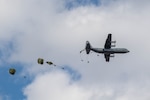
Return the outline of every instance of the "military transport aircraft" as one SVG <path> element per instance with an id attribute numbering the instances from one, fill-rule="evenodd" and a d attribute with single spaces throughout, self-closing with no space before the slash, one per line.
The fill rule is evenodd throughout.
<path id="1" fill-rule="evenodd" d="M 93 51 L 97 53 L 101 53 L 104 54 L 104 55 L 106 62 L 109 62 L 110 57 L 114 57 L 114 54 L 117 53 L 124 54 L 122 53 L 127 53 L 130 51 L 125 48 L 112 48 L 110 47 L 114 47 L 116 46 L 111 44 L 114 43 L 116 43 L 116 41 L 113 41 L 111 40 L 112 36 L 111 38 L 112 34 L 108 34 L 108 36 L 105 43 L 104 48 L 94 48 L 90 45 L 89 41 L 86 41 L 86 46 L 84 50 L 87 50 L 86 51 L 86 54 L 89 54 L 91 50 L 92 51 Z M 81 52 L 80 50 L 80 53 L 83 51 L 83 49 Z"/>

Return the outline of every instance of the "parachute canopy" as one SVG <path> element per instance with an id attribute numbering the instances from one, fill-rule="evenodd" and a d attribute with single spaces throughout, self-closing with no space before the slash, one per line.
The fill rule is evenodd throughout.
<path id="1" fill-rule="evenodd" d="M 14 68 L 10 68 L 9 71 L 10 74 L 13 75 L 15 74 L 16 70 Z"/>
<path id="2" fill-rule="evenodd" d="M 44 59 L 40 58 L 39 57 L 37 61 L 39 65 L 40 63 L 41 65 L 44 63 Z"/>

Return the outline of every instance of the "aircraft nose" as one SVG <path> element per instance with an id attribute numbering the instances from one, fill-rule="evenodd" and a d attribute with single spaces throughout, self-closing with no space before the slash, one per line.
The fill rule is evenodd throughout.
<path id="1" fill-rule="evenodd" d="M 127 50 L 127 53 L 131 51 Z"/>

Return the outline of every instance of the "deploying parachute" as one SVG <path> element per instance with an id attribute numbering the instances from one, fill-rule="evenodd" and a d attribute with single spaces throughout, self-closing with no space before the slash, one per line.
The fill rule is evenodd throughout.
<path id="1" fill-rule="evenodd" d="M 44 59 L 42 58 L 38 58 L 38 61 L 37 59 L 38 64 L 39 64 L 43 65 L 44 63 Z M 45 62 L 50 65 L 53 65 L 53 63 L 49 61 Z"/>
<path id="2" fill-rule="evenodd" d="M 14 68 L 10 68 L 9 71 L 10 74 L 13 75 L 15 74 L 16 70 Z"/>
<path id="3" fill-rule="evenodd" d="M 49 61 L 45 62 L 50 65 L 52 65 L 56 66 L 56 65 Z"/>
<path id="4" fill-rule="evenodd" d="M 38 64 L 39 64 L 43 65 L 44 63 L 44 59 L 42 58 L 38 58 L 38 61 L 37 59 Z M 48 61 L 45 62 L 50 65 L 57 66 L 54 64 L 52 63 L 54 62 Z"/>
<path id="5" fill-rule="evenodd" d="M 57 65 L 50 61 L 46 61 L 47 64 L 49 65 L 58 66 L 56 67 L 61 67 L 63 70 L 64 68 L 63 67 Z M 42 58 L 38 58 L 37 62 L 39 62 L 37 63 L 43 65 L 44 63 L 44 59 Z"/>

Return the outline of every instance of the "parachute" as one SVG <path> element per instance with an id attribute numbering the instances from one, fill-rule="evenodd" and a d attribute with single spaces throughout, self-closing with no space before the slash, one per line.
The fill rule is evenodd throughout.
<path id="1" fill-rule="evenodd" d="M 46 61 L 46 62 L 48 65 L 52 65 L 56 67 L 57 66 L 57 67 L 61 67 L 63 70 L 64 68 L 60 66 L 59 66 L 50 61 Z M 44 59 L 42 58 L 38 58 L 38 61 L 37 59 L 38 64 L 39 64 L 43 65 L 44 63 Z"/>
<path id="2" fill-rule="evenodd" d="M 43 65 L 44 61 L 44 59 L 40 58 L 39 57 L 37 61 L 38 63 L 39 64 Z"/>
<path id="3" fill-rule="evenodd" d="M 54 64 L 53 63 L 49 61 L 45 62 L 50 65 Z"/>
<path id="4" fill-rule="evenodd" d="M 49 61 L 45 62 L 50 65 L 56 66 L 56 65 Z"/>
<path id="5" fill-rule="evenodd" d="M 37 62 L 39 62 L 37 63 L 43 65 L 44 63 L 44 59 L 42 58 L 38 58 Z M 47 64 L 57 66 L 54 64 L 52 64 L 54 63 L 50 61 L 46 61 Z"/>
<path id="6" fill-rule="evenodd" d="M 9 69 L 9 74 L 14 75 L 15 75 L 16 71 L 16 69 L 12 68 Z M 26 78 L 26 76 L 23 77 Z"/>
<path id="7" fill-rule="evenodd" d="M 9 71 L 10 74 L 13 75 L 15 74 L 16 70 L 14 68 L 10 68 Z"/>

